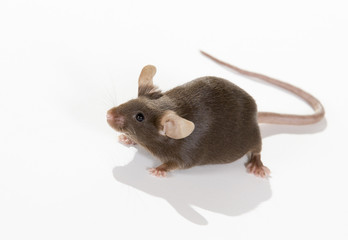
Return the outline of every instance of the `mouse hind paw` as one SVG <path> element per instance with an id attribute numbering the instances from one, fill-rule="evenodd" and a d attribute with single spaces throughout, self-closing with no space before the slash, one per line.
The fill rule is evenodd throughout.
<path id="1" fill-rule="evenodd" d="M 260 177 L 265 178 L 269 176 L 270 176 L 270 170 L 269 168 L 265 166 L 259 167 L 257 167 L 251 163 L 250 163 L 245 167 L 247 168 L 247 172 L 250 173 L 254 174 L 256 176 Z"/>
<path id="2" fill-rule="evenodd" d="M 271 172 L 269 168 L 263 165 L 262 161 L 261 160 L 260 153 L 252 153 L 250 159 L 246 164 L 246 168 L 248 173 L 251 173 L 259 177 L 265 178 L 269 177 Z"/>

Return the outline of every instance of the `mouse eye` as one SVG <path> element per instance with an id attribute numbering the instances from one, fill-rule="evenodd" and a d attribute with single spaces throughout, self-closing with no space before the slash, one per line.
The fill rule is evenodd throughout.
<path id="1" fill-rule="evenodd" d="M 137 113 L 135 117 L 138 122 L 142 122 L 144 119 L 145 118 L 143 114 L 141 113 Z"/>

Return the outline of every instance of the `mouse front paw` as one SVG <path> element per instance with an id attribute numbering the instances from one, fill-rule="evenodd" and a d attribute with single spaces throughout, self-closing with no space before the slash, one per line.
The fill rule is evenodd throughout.
<path id="1" fill-rule="evenodd" d="M 124 144 L 125 145 L 136 145 L 136 143 L 124 134 L 120 135 L 118 138 L 120 143 Z"/>
<path id="2" fill-rule="evenodd" d="M 167 177 L 167 173 L 170 172 L 170 171 L 178 168 L 178 166 L 176 162 L 166 162 L 155 168 L 152 168 L 148 169 L 150 174 L 157 177 Z"/>

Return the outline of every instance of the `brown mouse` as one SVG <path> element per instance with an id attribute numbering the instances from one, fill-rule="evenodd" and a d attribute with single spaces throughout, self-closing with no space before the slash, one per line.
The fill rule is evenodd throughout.
<path id="1" fill-rule="evenodd" d="M 138 98 L 129 101 L 111 109 L 107 113 L 107 123 L 116 130 L 125 134 L 120 136 L 120 141 L 126 144 L 139 144 L 149 151 L 163 163 L 159 167 L 149 169 L 150 173 L 156 176 L 166 176 L 167 172 L 176 169 L 184 169 L 199 165 L 211 164 L 230 163 L 248 154 L 249 159 L 246 165 L 247 171 L 258 176 L 265 177 L 271 173 L 263 164 L 260 157 L 262 146 L 259 123 L 285 124 L 298 125 L 310 124 L 320 121 L 324 115 L 324 108 L 318 100 L 306 92 L 294 86 L 260 74 L 243 70 L 215 58 L 202 51 L 205 56 L 242 74 L 248 76 L 258 78 L 294 93 L 302 98 L 314 109 L 315 113 L 311 115 L 296 115 L 261 112 L 257 112 L 257 106 L 253 98 L 245 91 L 229 81 L 220 78 L 208 76 L 199 78 L 165 92 L 159 91 L 152 81 L 157 69 L 152 65 L 148 65 L 143 68 L 138 81 Z"/>

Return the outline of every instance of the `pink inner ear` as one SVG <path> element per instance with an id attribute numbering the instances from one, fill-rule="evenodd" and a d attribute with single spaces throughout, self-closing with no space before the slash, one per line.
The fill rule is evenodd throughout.
<path id="1" fill-rule="evenodd" d="M 166 126 L 163 126 L 163 130 L 159 132 L 162 133 L 164 135 L 166 135 L 166 129 L 167 131 Z"/>
<path id="2" fill-rule="evenodd" d="M 168 127 L 171 127 L 167 125 L 171 123 L 170 122 L 168 119 L 164 124 L 163 126 L 163 130 L 164 134 L 166 134 L 168 130 Z"/>

